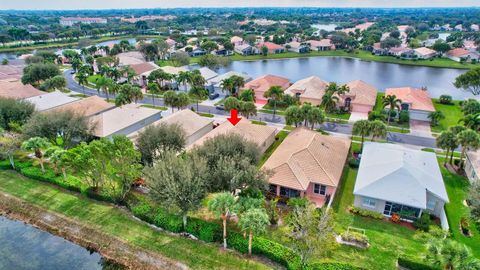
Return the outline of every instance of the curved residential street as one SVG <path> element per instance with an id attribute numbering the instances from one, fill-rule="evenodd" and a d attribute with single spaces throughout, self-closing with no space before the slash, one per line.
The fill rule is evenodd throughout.
<path id="1" fill-rule="evenodd" d="M 421 147 L 436 148 L 436 140 L 432 137 L 424 137 L 416 135 L 392 132 L 388 132 L 387 139 L 392 142 L 411 145 Z M 67 82 L 67 87 L 72 91 L 88 95 L 97 95 L 106 98 L 106 97 L 103 93 L 99 93 L 96 89 L 81 86 L 73 79 L 73 75 L 71 73 L 71 69 L 68 69 L 63 72 Z M 343 124 L 328 122 L 321 125 L 315 126 L 328 132 L 346 135 L 351 135 L 352 128 L 352 124 Z M 270 125 L 285 125 L 285 120 L 283 116 L 276 116 L 274 120 L 272 115 L 258 112 L 256 116 L 250 118 L 266 122 Z M 205 105 L 199 104 L 199 112 L 214 114 L 217 118 L 224 118 L 229 115 L 229 113 L 215 108 L 215 106 Z M 153 103 L 152 99 L 148 97 L 144 97 L 139 103 L 152 105 Z M 164 106 L 164 101 L 160 98 L 155 98 L 155 105 Z M 188 106 L 196 108 L 196 104 L 192 104 Z M 114 95 L 110 94 L 110 98 L 114 100 Z"/>

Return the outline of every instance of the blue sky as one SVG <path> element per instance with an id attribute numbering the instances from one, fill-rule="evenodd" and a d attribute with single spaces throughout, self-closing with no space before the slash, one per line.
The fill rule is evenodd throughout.
<path id="1" fill-rule="evenodd" d="M 251 7 L 274 6 L 291 6 L 298 7 L 302 6 L 325 7 L 455 7 L 480 6 L 480 0 L 79 0 L 75 1 L 55 0 L 0 0 L 0 9 L 89 9 L 128 8 L 161 8 L 184 7 Z"/>

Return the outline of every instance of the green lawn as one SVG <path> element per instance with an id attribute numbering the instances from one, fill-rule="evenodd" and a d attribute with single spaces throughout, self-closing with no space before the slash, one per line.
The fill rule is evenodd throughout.
<path id="1" fill-rule="evenodd" d="M 432 127 L 432 131 L 437 132 L 441 132 L 448 129 L 449 127 L 457 125 L 460 119 L 463 118 L 463 113 L 460 106 L 458 101 L 454 101 L 454 105 L 450 105 L 440 104 L 437 99 L 432 99 L 436 111 L 440 111 L 444 114 L 445 118 L 441 120 L 440 121 L 438 126 Z"/>
<path id="2" fill-rule="evenodd" d="M 274 143 L 269 147 L 263 155 L 259 163 L 259 167 L 261 167 L 268 159 L 288 135 L 288 131 L 284 130 L 282 130 L 276 135 L 276 139 Z"/>
<path id="3" fill-rule="evenodd" d="M 12 171 L 0 171 L 0 191 L 4 192 L 46 209 L 75 219 L 87 225 L 91 225 L 108 234 L 118 237 L 127 242 L 155 252 L 158 252 L 174 260 L 178 260 L 193 269 L 270 269 L 266 265 L 250 260 L 245 259 L 234 253 L 221 251 L 219 246 L 212 244 L 207 244 L 162 232 L 153 229 L 147 225 L 134 219 L 124 211 L 112 205 L 97 202 L 90 199 L 67 192 L 47 184 L 25 178 Z"/>
<path id="4" fill-rule="evenodd" d="M 198 115 L 209 118 L 213 118 L 215 116 L 213 114 L 207 113 L 197 112 Z"/>
<path id="5" fill-rule="evenodd" d="M 159 106 L 148 104 L 144 104 L 140 106 L 143 107 L 155 109 L 163 111 L 167 111 L 168 109 L 168 108 L 163 106 Z"/>
<path id="6" fill-rule="evenodd" d="M 87 79 L 89 83 L 90 84 L 94 86 L 96 85 L 96 81 L 102 76 L 100 75 L 92 75 L 87 78 Z"/>

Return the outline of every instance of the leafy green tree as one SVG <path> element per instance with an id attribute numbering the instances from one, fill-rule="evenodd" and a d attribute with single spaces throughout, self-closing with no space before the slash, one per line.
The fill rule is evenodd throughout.
<path id="1" fill-rule="evenodd" d="M 218 49 L 218 44 L 214 41 L 209 41 L 211 40 L 203 42 L 202 43 L 200 46 L 200 47 L 210 53 L 211 52 Z M 208 54 L 206 55 L 210 55 L 214 56 L 212 54 Z"/>
<path id="2" fill-rule="evenodd" d="M 115 104 L 116 106 L 120 106 L 128 104 L 135 102 L 135 103 L 139 100 L 143 99 L 143 94 L 141 90 L 138 86 L 136 86 L 129 84 L 122 84 L 119 89 L 117 95 L 115 98 Z"/>
<path id="3" fill-rule="evenodd" d="M 191 60 L 191 58 L 188 53 L 184 52 L 177 52 L 169 59 L 172 61 L 173 65 L 178 67 L 179 66 L 189 65 Z"/>
<path id="4" fill-rule="evenodd" d="M 462 112 L 466 115 L 476 114 L 480 113 L 480 103 L 478 100 L 474 99 L 469 99 L 465 101 L 464 101 L 461 107 Z"/>
<path id="5" fill-rule="evenodd" d="M 253 234 L 261 234 L 265 232 L 267 228 L 270 224 L 268 215 L 264 209 L 260 209 L 251 209 L 241 215 L 238 224 L 243 231 L 248 232 L 249 239 L 248 242 L 248 253 L 251 257 L 252 253 L 252 246 Z"/>
<path id="6" fill-rule="evenodd" d="M 28 84 L 37 85 L 41 82 L 56 76 L 62 75 L 59 69 L 56 64 L 50 63 L 35 63 L 28 66 L 24 68 L 22 79 L 21 79 L 23 84 Z"/>
<path id="7" fill-rule="evenodd" d="M 54 77 L 53 77 L 46 80 L 40 85 L 40 89 L 46 91 L 57 90 L 61 90 L 65 88 L 66 88 L 67 84 L 65 77 L 61 75 L 59 75 Z"/>
<path id="8" fill-rule="evenodd" d="M 205 197 L 207 193 L 207 168 L 205 160 L 196 155 L 191 155 L 177 156 L 177 153 L 173 151 L 166 151 L 163 159 L 155 161 L 152 166 L 145 168 L 144 172 L 148 186 L 150 190 L 149 194 L 154 202 L 167 206 L 177 208 L 183 217 L 184 230 L 187 224 L 187 212 L 197 209 L 201 206 L 201 202 Z"/>
<path id="9" fill-rule="evenodd" d="M 235 97 L 231 96 L 227 98 L 226 98 L 224 102 L 224 107 L 226 111 L 229 111 L 233 109 L 239 110 L 240 106 L 240 101 Z"/>
<path id="10" fill-rule="evenodd" d="M 173 114 L 174 108 L 175 107 L 176 107 L 178 103 L 178 99 L 177 94 L 175 91 L 171 90 L 165 92 L 163 97 L 165 105 L 170 106 Z"/>
<path id="11" fill-rule="evenodd" d="M 208 202 L 208 207 L 209 211 L 213 212 L 217 216 L 218 216 L 222 219 L 223 229 L 223 246 L 225 250 L 227 247 L 227 222 L 235 206 L 235 198 L 232 194 L 227 192 L 223 192 L 216 195 L 213 199 Z"/>
<path id="12" fill-rule="evenodd" d="M 61 170 L 63 175 L 64 179 L 66 179 L 66 173 L 65 168 L 61 165 L 64 157 L 67 151 L 57 146 L 53 146 L 46 149 L 46 150 L 44 155 L 49 159 L 50 165 L 51 163 L 56 174 L 58 174 L 59 169 Z"/>
<path id="13" fill-rule="evenodd" d="M 10 130 L 11 123 L 15 123 L 21 125 L 25 124 L 30 117 L 31 117 L 35 110 L 35 106 L 31 103 L 27 101 L 0 97 L 0 128 L 6 130 Z"/>
<path id="14" fill-rule="evenodd" d="M 356 135 L 361 136 L 361 149 L 363 149 L 364 141 L 365 137 L 371 136 L 370 135 L 372 131 L 371 126 L 371 122 L 367 120 L 359 120 L 354 123 L 352 131 L 352 134 Z"/>
<path id="15" fill-rule="evenodd" d="M 22 143 L 21 148 L 27 151 L 33 151 L 34 153 L 35 158 L 38 160 L 41 167 L 42 172 L 45 172 L 44 165 L 44 157 L 43 150 L 47 149 L 50 145 L 50 144 L 47 139 L 39 137 L 32 137 Z"/>
<path id="16" fill-rule="evenodd" d="M 1 136 L 0 137 L 0 157 L 8 159 L 13 170 L 14 168 L 15 170 L 15 166 L 14 157 L 16 152 L 20 149 L 21 143 L 19 136 L 13 133 L 8 133 Z"/>
<path id="17" fill-rule="evenodd" d="M 480 261 L 472 256 L 470 250 L 466 246 L 455 241 L 450 239 L 445 239 L 439 240 L 435 239 L 430 241 L 427 246 L 427 253 L 426 260 L 431 263 L 435 267 L 447 270 L 459 270 L 480 269 Z"/>
<path id="18" fill-rule="evenodd" d="M 186 146 L 186 137 L 185 132 L 181 126 L 174 124 L 160 124 L 158 125 L 153 125 L 147 126 L 144 130 L 139 132 L 138 136 L 135 141 L 136 147 L 140 151 L 143 163 L 148 165 L 152 164 L 154 160 L 159 159 L 165 150 L 171 150 L 177 152 L 181 151 Z"/>
<path id="19" fill-rule="evenodd" d="M 277 102 L 280 100 L 282 100 L 284 94 L 284 90 L 280 87 L 282 86 L 272 86 L 264 93 L 264 97 L 270 99 L 273 103 L 273 118 L 275 118 L 276 112 Z"/>
<path id="20" fill-rule="evenodd" d="M 108 161 L 108 157 L 104 150 L 103 143 L 101 140 L 95 140 L 88 144 L 83 142 L 75 147 L 67 150 L 63 162 L 64 166 L 68 168 L 76 174 L 87 186 L 95 191 L 98 191 L 100 186 L 104 183 L 107 165 Z"/>
<path id="21" fill-rule="evenodd" d="M 436 141 L 437 148 L 438 147 L 442 149 L 446 152 L 445 158 L 444 165 L 446 165 L 448 161 L 448 156 L 451 150 L 453 152 L 458 146 L 457 140 L 455 135 L 452 131 L 448 130 L 449 131 L 443 131 L 438 137 Z"/>
<path id="22" fill-rule="evenodd" d="M 190 99 L 187 93 L 181 92 L 177 94 L 177 98 L 176 103 L 177 109 L 179 110 L 184 108 L 190 104 Z"/>
<path id="23" fill-rule="evenodd" d="M 479 95 L 480 93 L 480 67 L 476 67 L 478 68 L 471 69 L 463 74 L 459 75 L 455 80 L 453 85 L 457 88 L 461 88 L 465 90 L 470 92 L 475 95 Z"/>
<path id="24" fill-rule="evenodd" d="M 263 56 L 267 56 L 268 52 L 268 47 L 264 46 L 261 47 L 261 52 Z"/>
<path id="25" fill-rule="evenodd" d="M 203 100 L 207 98 L 208 96 L 208 90 L 207 90 L 202 86 L 194 86 L 190 89 L 189 94 L 189 95 L 193 97 L 195 99 L 196 103 L 197 111 L 199 110 L 199 100 Z"/>
<path id="26" fill-rule="evenodd" d="M 431 121 L 431 125 L 433 126 L 437 126 L 438 125 L 440 120 L 445 119 L 445 116 L 442 111 L 434 111 L 429 113 L 428 117 Z"/>
<path id="27" fill-rule="evenodd" d="M 457 140 L 459 144 L 462 148 L 462 150 L 460 158 L 460 168 L 463 168 L 464 162 L 464 158 L 467 151 L 474 150 L 478 149 L 480 146 L 480 135 L 476 132 L 470 129 L 468 129 L 461 131 L 457 136 Z"/>
<path id="28" fill-rule="evenodd" d="M 239 96 L 239 100 L 241 100 L 247 102 L 255 102 L 256 100 L 255 96 L 255 92 L 251 89 L 246 89 L 242 91 L 241 92 Z"/>
<path id="29" fill-rule="evenodd" d="M 387 127 L 385 123 L 379 120 L 375 120 L 370 122 L 371 134 L 372 136 L 371 141 L 374 141 L 376 137 L 377 138 L 384 138 L 386 137 L 388 132 Z"/>
<path id="30" fill-rule="evenodd" d="M 219 66 L 219 57 L 212 54 L 205 54 L 199 58 L 199 60 L 198 64 L 203 67 L 207 67 L 211 69 L 217 69 Z"/>
<path id="31" fill-rule="evenodd" d="M 389 109 L 387 119 L 387 125 L 389 125 L 391 120 L 392 114 L 395 110 L 401 111 L 401 107 L 402 101 L 399 99 L 394 95 L 387 95 L 382 97 L 382 101 L 383 107 L 384 108 L 388 107 Z"/>
<path id="32" fill-rule="evenodd" d="M 480 131 L 480 113 L 476 113 L 478 114 L 469 114 L 465 115 L 462 119 L 459 120 L 459 123 L 463 123 L 466 128 L 471 129 L 476 131 Z"/>

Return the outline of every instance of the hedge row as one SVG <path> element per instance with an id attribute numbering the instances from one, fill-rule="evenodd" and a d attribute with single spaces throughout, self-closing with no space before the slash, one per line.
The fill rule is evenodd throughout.
<path id="1" fill-rule="evenodd" d="M 349 211 L 354 214 L 356 214 L 364 217 L 368 217 L 376 219 L 383 219 L 384 217 L 382 213 L 380 213 L 368 210 L 363 209 L 352 205 L 352 206 L 349 207 Z"/>
<path id="2" fill-rule="evenodd" d="M 308 266 L 308 270 L 367 270 L 364 268 L 362 268 L 348 264 L 344 263 L 334 262 L 319 262 L 311 264 Z"/>
<path id="3" fill-rule="evenodd" d="M 415 261 L 409 258 L 403 257 L 399 257 L 398 260 L 398 265 L 408 269 L 411 270 L 439 270 L 441 269 L 431 266 L 421 263 Z"/>

